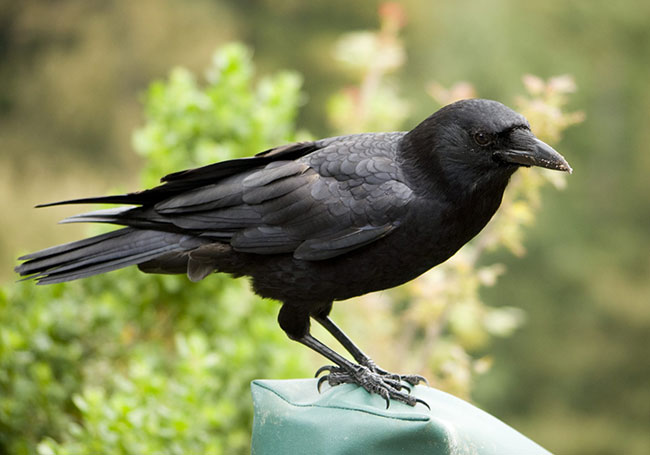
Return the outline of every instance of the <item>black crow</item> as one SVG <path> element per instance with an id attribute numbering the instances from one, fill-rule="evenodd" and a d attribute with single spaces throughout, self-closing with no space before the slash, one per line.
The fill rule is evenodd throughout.
<path id="1" fill-rule="evenodd" d="M 124 195 L 78 199 L 47 204 L 114 203 L 130 206 L 91 212 L 67 218 L 64 222 L 99 222 L 126 226 L 112 232 L 25 255 L 16 271 L 43 284 L 60 283 L 136 264 L 143 272 L 183 274 L 197 282 L 214 272 L 250 277 L 256 294 L 282 302 L 277 321 L 289 337 L 318 352 L 335 364 L 318 370 L 330 384 L 355 383 L 372 393 L 414 405 L 418 400 L 405 391 L 401 381 L 417 384 L 423 377 L 412 375 L 402 376 L 380 369 L 328 318 L 333 302 L 404 284 L 449 258 L 485 226 L 498 208 L 510 176 L 521 166 L 536 166 L 572 172 L 562 155 L 534 136 L 526 119 L 497 101 L 474 99 L 459 101 L 442 108 L 408 132 L 355 134 L 281 146 L 248 158 L 232 160 L 167 175 L 158 187 Z M 323 325 L 357 360 L 352 363 L 310 335 L 310 318 Z"/>

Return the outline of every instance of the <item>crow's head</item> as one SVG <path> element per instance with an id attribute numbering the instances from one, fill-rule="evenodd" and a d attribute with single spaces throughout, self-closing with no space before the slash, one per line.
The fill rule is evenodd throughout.
<path id="1" fill-rule="evenodd" d="M 471 183 L 508 178 L 520 166 L 537 166 L 561 171 L 572 172 L 571 168 L 565 159 L 551 147 L 535 137 L 530 129 L 530 125 L 524 117 L 499 102 L 481 99 L 472 99 L 455 102 L 442 108 L 421 123 L 407 135 L 408 153 L 417 156 L 417 161 L 437 174 L 451 181 Z"/>

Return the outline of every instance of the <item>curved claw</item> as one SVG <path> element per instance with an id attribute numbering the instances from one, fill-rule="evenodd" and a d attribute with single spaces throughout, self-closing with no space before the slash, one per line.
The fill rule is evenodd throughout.
<path id="1" fill-rule="evenodd" d="M 328 376 L 327 375 L 320 378 L 319 379 L 317 385 L 317 389 L 320 394 L 321 392 L 321 387 L 324 382 L 328 380 Z"/>
<path id="2" fill-rule="evenodd" d="M 336 368 L 334 365 L 324 365 L 317 370 L 314 376 L 315 377 L 319 377 L 324 371 L 332 372 L 332 370 Z"/>
<path id="3" fill-rule="evenodd" d="M 416 403 L 420 403 L 424 405 L 430 412 L 431 410 L 431 409 L 427 402 L 424 401 L 424 400 L 417 398 L 415 399 Z"/>

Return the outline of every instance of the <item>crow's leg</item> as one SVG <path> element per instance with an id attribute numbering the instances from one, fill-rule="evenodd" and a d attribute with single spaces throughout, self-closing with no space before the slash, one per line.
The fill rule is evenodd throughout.
<path id="1" fill-rule="evenodd" d="M 376 393 L 385 399 L 388 407 L 391 398 L 413 406 L 419 402 L 428 407 L 425 402 L 401 391 L 404 386 L 397 380 L 391 377 L 383 375 L 363 365 L 353 363 L 316 339 L 309 333 L 310 323 L 310 313 L 305 307 L 285 303 L 281 308 L 278 318 L 280 325 L 290 338 L 308 347 L 334 363 L 336 365 L 323 367 L 318 370 L 317 375 L 324 371 L 331 372 L 323 377 L 318 382 L 319 390 L 322 383 L 326 380 L 332 386 L 344 383 L 353 383 L 362 387 L 370 393 Z"/>
<path id="2" fill-rule="evenodd" d="M 388 372 L 377 366 L 374 361 L 359 348 L 327 315 L 318 314 L 313 318 L 318 322 L 348 351 L 359 364 L 367 367 L 372 371 L 397 381 L 404 381 L 412 385 L 416 385 L 421 382 L 428 383 L 425 377 L 418 375 L 402 375 Z"/>
<path id="3" fill-rule="evenodd" d="M 367 367 L 372 370 L 376 370 L 376 365 L 369 356 L 368 356 L 357 346 L 354 343 L 328 316 L 314 316 L 314 319 L 322 325 L 353 357 L 358 363 Z"/>

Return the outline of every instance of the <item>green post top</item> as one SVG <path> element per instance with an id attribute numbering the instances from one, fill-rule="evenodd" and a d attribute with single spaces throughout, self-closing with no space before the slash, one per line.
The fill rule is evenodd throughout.
<path id="1" fill-rule="evenodd" d="M 420 404 L 413 407 L 392 400 L 388 409 L 383 398 L 368 393 L 355 385 L 347 384 L 330 387 L 325 383 L 320 394 L 317 389 L 317 379 L 299 379 L 295 380 L 254 380 L 251 385 L 255 411 L 251 451 L 255 455 L 279 455 L 306 454 L 313 455 L 366 454 L 491 455 L 549 455 L 549 452 L 504 423 L 467 402 L 441 391 L 421 385 L 412 388 L 412 394 L 428 403 L 431 410 Z"/>

